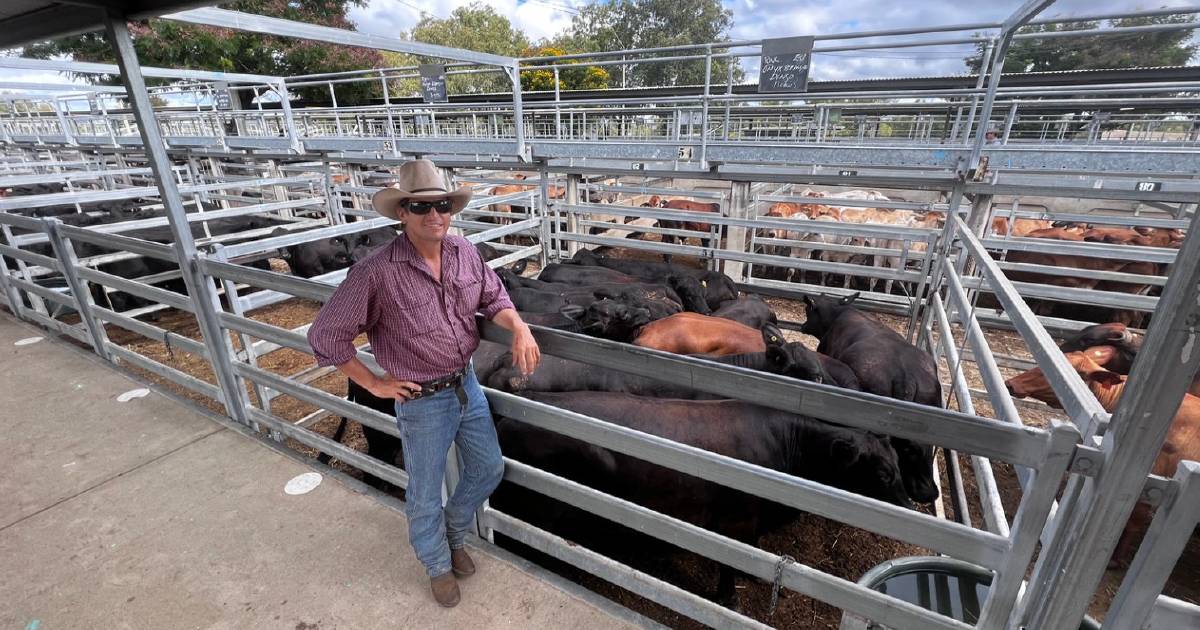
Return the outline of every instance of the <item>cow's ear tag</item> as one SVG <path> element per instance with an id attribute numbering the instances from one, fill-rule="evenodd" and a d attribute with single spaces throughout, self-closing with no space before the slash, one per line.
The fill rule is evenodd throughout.
<path id="1" fill-rule="evenodd" d="M 703 281 L 703 279 L 700 283 L 703 288 L 707 288 L 707 281 Z"/>

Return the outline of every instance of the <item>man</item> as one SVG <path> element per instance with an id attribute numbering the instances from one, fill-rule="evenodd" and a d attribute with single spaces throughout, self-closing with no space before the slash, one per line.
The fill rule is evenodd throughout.
<path id="1" fill-rule="evenodd" d="M 997 131 L 993 129 L 990 129 L 985 132 L 985 144 L 990 145 L 998 145 L 1001 143 L 999 139 L 999 135 Z"/>
<path id="2" fill-rule="evenodd" d="M 513 363 L 525 374 L 531 374 L 540 360 L 539 349 L 526 324 L 520 319 L 499 279 L 465 238 L 447 235 L 452 214 L 460 212 L 472 196 L 469 187 L 448 191 L 442 174 L 429 160 L 415 160 L 400 167 L 396 184 L 373 195 L 374 210 L 405 225 L 403 235 L 356 264 L 313 322 L 307 336 L 320 365 L 333 365 L 377 397 L 394 398 L 408 480 L 406 500 L 410 542 L 431 579 L 431 592 L 438 603 L 449 608 L 461 600 L 455 577 L 468 577 L 476 570 L 465 548 L 465 536 L 478 509 L 499 483 L 504 469 L 490 409 L 469 362 L 480 341 L 475 319 L 476 311 L 512 332 Z M 450 443 L 456 444 L 463 463 L 462 478 L 443 509 L 440 496 Z M 366 331 L 375 357 L 387 374 L 377 375 L 357 359 L 353 340 Z"/>

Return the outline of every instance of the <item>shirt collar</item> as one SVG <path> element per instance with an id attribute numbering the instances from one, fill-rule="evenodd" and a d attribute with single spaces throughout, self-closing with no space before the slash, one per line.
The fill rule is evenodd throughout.
<path id="1" fill-rule="evenodd" d="M 410 241 L 406 233 L 402 232 L 392 242 L 391 246 L 390 260 L 393 262 L 409 262 L 414 263 L 420 259 L 420 255 Z M 448 235 L 442 240 L 443 251 L 448 247 L 456 250 L 458 247 L 457 239 L 453 239 Z"/>

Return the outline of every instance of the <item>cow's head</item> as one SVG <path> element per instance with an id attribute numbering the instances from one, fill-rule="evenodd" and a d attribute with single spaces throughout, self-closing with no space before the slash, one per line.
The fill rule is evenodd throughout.
<path id="1" fill-rule="evenodd" d="M 650 311 L 644 307 L 632 306 L 619 300 L 601 299 L 582 309 L 563 309 L 562 314 L 577 320 L 583 333 L 617 341 L 631 341 L 640 329 L 652 321 Z"/>
<path id="2" fill-rule="evenodd" d="M 888 437 L 852 429 L 839 429 L 833 435 L 829 443 L 828 454 L 829 460 L 825 465 L 830 479 L 837 480 L 838 486 L 859 494 L 908 508 L 913 507 L 905 488 L 896 453 Z"/>
<path id="3" fill-rule="evenodd" d="M 842 310 L 848 307 L 860 296 L 857 292 L 839 299 L 822 294 L 816 296 L 804 295 L 803 300 L 806 307 L 806 320 L 801 328 L 801 332 L 820 338 L 826 334 Z"/>
<path id="4" fill-rule="evenodd" d="M 797 342 L 771 344 L 770 334 L 764 330 L 763 337 L 767 342 L 766 355 L 772 372 L 798 379 L 819 383 L 832 383 L 832 380 L 824 369 L 816 354 Z"/>
<path id="5" fill-rule="evenodd" d="M 931 446 L 918 443 L 905 439 L 893 438 L 891 443 L 897 458 L 897 462 L 901 473 L 903 486 L 908 496 L 918 503 L 931 503 L 937 499 L 939 492 L 933 476 L 933 450 Z"/>
<path id="6" fill-rule="evenodd" d="M 1124 323 L 1107 323 L 1089 326 L 1081 330 L 1074 336 L 1062 342 L 1059 347 L 1064 353 L 1071 352 L 1083 351 L 1096 346 L 1126 346 L 1136 350 L 1140 340 Z"/>
<path id="7" fill-rule="evenodd" d="M 700 314 L 707 315 L 712 312 L 706 300 L 704 288 L 699 279 L 689 275 L 669 275 L 666 282 L 676 293 L 679 297 L 684 310 Z"/>
<path id="8" fill-rule="evenodd" d="M 709 308 L 714 311 L 720 308 L 725 302 L 738 300 L 738 290 L 732 279 L 719 271 L 708 271 L 700 276 L 699 281 Z"/>
<path id="9" fill-rule="evenodd" d="M 1065 357 L 1085 382 L 1093 381 L 1100 384 L 1109 379 L 1106 375 L 1094 376 L 1098 373 L 1113 374 L 1103 367 L 1118 355 L 1119 350 L 1112 346 L 1096 346 L 1085 350 L 1065 353 Z M 1061 403 L 1041 368 L 1035 367 L 1005 381 L 1007 389 L 1012 396 L 1034 398 L 1056 408 L 1062 408 Z"/>
<path id="10" fill-rule="evenodd" d="M 335 264 L 349 266 L 354 262 L 351 256 L 351 248 L 346 239 L 340 236 L 331 237 L 328 242 L 330 247 L 329 257 Z"/>

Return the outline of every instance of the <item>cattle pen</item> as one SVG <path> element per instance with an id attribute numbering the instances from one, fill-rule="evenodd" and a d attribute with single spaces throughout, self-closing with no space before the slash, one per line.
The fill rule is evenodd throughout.
<path id="1" fill-rule="evenodd" d="M 538 58 L 510 58 L 205 7 L 164 15 L 162 19 L 406 53 L 448 61 L 446 73 L 502 73 L 512 92 L 431 103 L 395 91 L 417 68 L 281 77 L 140 66 L 124 16 L 97 17 L 118 57 L 118 65 L 2 57 L 0 68 L 121 75 L 121 87 L 67 86 L 57 95 L 40 86 L 0 84 L 0 190 L 0 292 L 10 313 L 85 345 L 116 367 L 145 374 L 257 432 L 403 488 L 406 473 L 314 428 L 332 416 L 399 438 L 395 418 L 343 399 L 333 370 L 316 368 L 305 334 L 317 304 L 327 300 L 348 270 L 318 267 L 300 278 L 294 253 L 285 274 L 280 260 L 289 249 L 338 239 L 367 247 L 371 232 L 395 224 L 371 211 L 370 196 L 388 182 L 388 169 L 417 156 L 432 159 L 477 193 L 454 224 L 473 243 L 491 247 L 493 269 L 524 261 L 539 268 L 600 247 L 647 259 L 664 255 L 729 276 L 743 292 L 789 301 L 820 292 L 894 318 L 901 335 L 939 361 L 944 407 L 933 407 L 549 328 L 534 330 L 544 353 L 937 448 L 941 497 L 930 511 L 914 510 L 500 391 L 487 390 L 494 414 L 663 467 L 888 540 L 983 567 L 994 576 L 977 621 L 960 622 L 822 569 L 804 557 L 738 540 L 513 459 L 506 459 L 505 481 L 763 581 L 772 601 L 784 589 L 893 628 L 1070 628 L 1087 613 L 1127 517 L 1140 501 L 1156 508 L 1144 541 L 1102 609 L 1104 628 L 1180 628 L 1200 625 L 1199 586 L 1180 599 L 1163 593 L 1200 517 L 1196 463 L 1184 462 L 1168 476 L 1148 475 L 1200 361 L 1194 349 L 1200 315 L 1200 240 L 1192 229 L 1200 196 L 1200 78 L 1193 68 L 1015 78 L 1001 72 L 1010 42 L 1029 37 L 1106 36 L 1197 28 L 1195 22 L 1029 33 L 1020 27 L 1069 20 L 1038 17 L 1053 1 L 1031 1 L 1000 23 L 957 24 L 881 32 L 817 33 L 812 59 L 839 52 L 979 43 L 983 71 L 960 81 L 846 85 L 812 82 L 807 92 L 757 94 L 712 73 L 713 60 L 761 56 L 764 41 L 740 41 Z M 475 519 L 481 545 L 507 538 L 699 624 L 715 627 L 808 627 L 801 621 L 730 607 L 489 504 Z M 1146 334 L 1121 405 L 1107 412 L 1055 342 L 1094 322 L 1116 320 Z M 705 83 L 690 89 L 551 94 L 522 91 L 519 73 L 587 64 L 609 68 L 681 60 L 704 63 Z M 1013 397 L 1004 371 L 1040 367 L 1063 411 Z M 1128 236 L 1125 240 L 1035 239 L 1016 230 L 1022 219 L 1050 229 L 1069 222 Z M 773 208 L 815 206 L 914 218 L 908 222 L 828 220 Z M 381 85 L 382 103 L 339 108 L 336 86 L 355 82 Z M 1069 21 L 1198 14 L 1196 6 L 1076 17 Z M 327 86 L 330 102 L 293 107 L 289 90 Z M 651 203 L 668 195 L 716 206 L 704 215 Z M 14 29 L 0 38 L 7 48 L 54 35 Z M 483 339 L 505 344 L 507 332 L 484 323 Z M 155 107 L 152 98 L 194 99 L 194 106 Z M 1117 261 L 1107 266 L 1073 266 L 1081 258 Z M 795 332 L 803 323 L 785 313 L 780 327 Z M 378 371 L 368 347 L 358 357 Z M 1016 345 L 997 348 L 998 333 Z M 458 478 L 452 457 L 447 484 Z"/>

